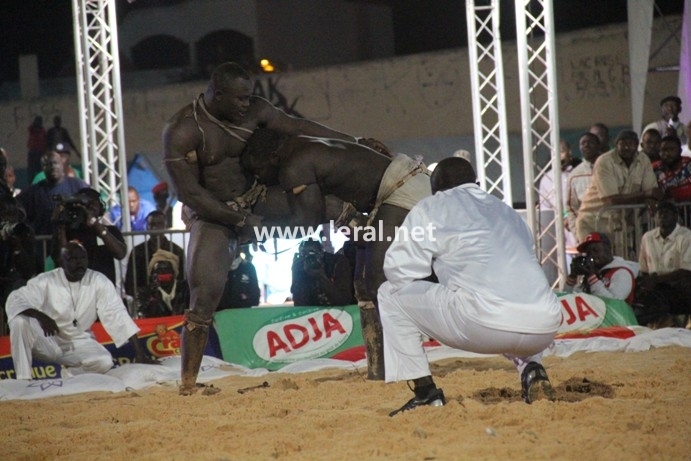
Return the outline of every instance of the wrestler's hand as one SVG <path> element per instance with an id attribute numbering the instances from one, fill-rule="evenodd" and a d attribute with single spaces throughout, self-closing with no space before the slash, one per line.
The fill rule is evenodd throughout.
<path id="1" fill-rule="evenodd" d="M 359 138 L 357 143 L 363 145 L 372 149 L 390 158 L 393 156 L 387 146 L 381 142 L 373 138 Z"/>
<path id="2" fill-rule="evenodd" d="M 237 235 L 238 233 L 238 243 L 242 245 L 243 244 L 251 243 L 256 241 L 255 228 L 262 227 L 262 222 L 263 218 L 261 216 L 250 214 L 245 218 L 245 223 L 242 227 L 238 228 Z"/>
<path id="3" fill-rule="evenodd" d="M 35 317 L 38 321 L 40 325 L 44 332 L 45 336 L 53 336 L 59 334 L 59 329 L 54 319 L 43 313 L 39 312 Z"/>

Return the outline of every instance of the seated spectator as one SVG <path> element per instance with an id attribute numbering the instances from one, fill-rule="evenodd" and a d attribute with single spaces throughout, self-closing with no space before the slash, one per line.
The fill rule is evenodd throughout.
<path id="1" fill-rule="evenodd" d="M 292 278 L 291 291 L 295 306 L 341 306 L 355 303 L 353 280 L 353 272 L 346 257 L 324 252 L 321 242 L 310 238 L 300 244 L 299 250 L 296 254 L 292 266 Z"/>
<path id="2" fill-rule="evenodd" d="M 88 189 L 89 185 L 79 178 L 65 176 L 64 170 L 60 156 L 57 152 L 52 151 L 45 154 L 41 160 L 43 171 L 46 175 L 45 179 L 24 189 L 17 197 L 18 201 L 27 213 L 27 221 L 37 235 L 53 235 L 52 217 L 56 207 L 53 197 L 60 196 L 64 198 L 71 197 L 84 187 Z"/>
<path id="3" fill-rule="evenodd" d="M 675 204 L 668 201 L 658 203 L 655 214 L 655 223 L 657 227 L 645 233 L 642 238 L 639 256 L 640 270 L 636 302 L 641 304 L 642 308 L 635 311 L 640 324 L 656 324 L 656 326 L 672 326 L 676 320 L 673 316 L 688 316 L 691 312 L 691 230 L 678 224 L 678 211 Z M 688 321 L 683 323 L 690 327 Z"/>
<path id="4" fill-rule="evenodd" d="M 578 251 L 586 255 L 574 258 L 571 264 L 570 272 L 566 280 L 566 286 L 577 292 L 584 292 L 601 297 L 624 300 L 629 303 L 633 303 L 635 286 L 635 281 L 639 271 L 639 264 L 633 261 L 629 261 L 617 256 L 613 256 L 611 243 L 607 234 L 594 232 L 587 235 L 583 242 L 577 247 Z M 583 278 L 581 284 L 576 286 L 579 277 Z"/>
<path id="5" fill-rule="evenodd" d="M 4 306 L 8 295 L 14 290 L 26 284 L 27 280 L 36 274 L 37 261 L 35 254 L 35 238 L 32 228 L 26 224 L 23 211 L 18 206 L 14 197 L 5 195 L 0 197 L 0 306 Z M 4 310 L 0 313 L 0 317 L 4 317 Z M 0 331 L 0 335 L 8 333 L 5 331 Z M 4 326 L 7 322 L 0 322 Z"/>
<path id="6" fill-rule="evenodd" d="M 75 165 L 71 165 L 69 162 L 71 154 L 71 151 L 68 146 L 62 143 L 58 143 L 53 147 L 53 151 L 58 153 L 60 157 L 62 166 L 66 177 L 75 177 L 83 180 L 83 175 L 80 169 Z M 46 178 L 46 172 L 42 171 L 35 175 L 32 181 L 32 184 L 36 184 Z"/>
<path id="7" fill-rule="evenodd" d="M 643 133 L 652 128 L 657 129 L 661 136 L 664 137 L 669 135 L 676 136 L 684 142 L 686 141 L 686 137 L 684 128 L 684 124 L 680 120 L 679 115 L 682 111 L 682 100 L 677 96 L 665 96 L 660 102 L 660 108 L 661 118 L 645 126 Z"/>
<path id="8" fill-rule="evenodd" d="M 135 246 L 130 254 L 128 262 L 125 280 L 125 290 L 127 294 L 134 297 L 138 291 L 137 288 L 146 286 L 148 282 L 148 266 L 152 257 L 157 250 L 162 249 L 175 254 L 178 259 L 180 270 L 178 274 L 178 282 L 184 281 L 185 254 L 182 248 L 168 239 L 162 232 L 166 227 L 164 214 L 161 211 L 155 210 L 150 212 L 146 219 L 146 225 L 147 229 L 150 233 L 146 241 Z"/>
<path id="9" fill-rule="evenodd" d="M 94 373 L 105 373 L 113 367 L 113 359 L 109 351 L 94 339 L 91 330 L 92 325 L 99 319 L 117 347 L 121 347 L 128 341 L 133 345 L 136 355 L 136 361 L 142 363 L 158 363 L 145 356 L 145 351 L 137 337 L 139 329 L 129 315 L 114 287 L 105 276 L 87 268 L 88 257 L 86 249 L 77 242 L 69 242 L 61 251 L 61 267 L 39 275 L 29 280 L 27 284 L 11 293 L 7 301 L 6 308 L 10 329 L 11 352 L 17 379 L 28 380 L 32 378 L 32 359 L 37 359 L 66 366 L 71 374 Z"/>
<path id="10" fill-rule="evenodd" d="M 600 155 L 610 151 L 612 149 L 610 145 L 610 137 L 609 128 L 604 123 L 599 122 L 595 123 L 589 128 L 589 132 L 593 134 L 598 138 L 599 143 Z"/>
<path id="11" fill-rule="evenodd" d="M 657 129 L 652 128 L 645 131 L 642 136 L 640 146 L 640 151 L 646 154 L 652 163 L 660 160 L 660 153 L 661 141 L 662 137 Z"/>
<path id="12" fill-rule="evenodd" d="M 691 158 L 681 156 L 681 143 L 678 137 L 672 136 L 666 136 L 662 139 L 660 153 L 661 159 L 653 165 L 654 170 L 659 187 L 663 192 L 666 198 L 681 202 L 691 200 Z"/>
<path id="13" fill-rule="evenodd" d="M 152 188 L 152 192 L 155 204 L 157 210 L 163 212 L 166 218 L 166 227 L 171 228 L 173 224 L 173 208 L 171 205 L 172 200 L 170 200 L 169 188 L 168 183 L 164 181 L 159 183 Z"/>
<path id="14" fill-rule="evenodd" d="M 258 306 L 260 301 L 260 290 L 257 276 L 256 269 L 252 263 L 252 258 L 247 248 L 238 254 L 231 265 L 222 297 L 217 310 L 222 310 L 232 308 L 237 308 Z"/>
<path id="15" fill-rule="evenodd" d="M 148 266 L 148 273 L 149 283 L 139 288 L 136 305 L 138 317 L 143 318 L 160 317 L 183 314 L 189 305 L 189 292 L 186 281 L 178 281 L 179 271 L 179 260 L 176 255 L 160 248 L 153 255 Z"/>
<path id="16" fill-rule="evenodd" d="M 87 187 L 78 191 L 69 202 L 60 202 L 56 208 L 53 218 L 54 222 L 54 229 L 52 243 L 53 249 L 52 256 L 55 263 L 59 265 L 60 248 L 64 247 L 69 241 L 77 240 L 86 248 L 89 259 L 88 264 L 89 269 L 102 273 L 115 284 L 116 280 L 115 260 L 121 260 L 127 255 L 127 247 L 121 232 L 115 226 L 103 224 L 102 219 L 105 210 L 105 206 L 96 190 Z"/>
<path id="17" fill-rule="evenodd" d="M 130 220 L 130 230 L 135 231 L 142 231 L 146 230 L 146 219 L 149 214 L 157 208 L 151 202 L 141 199 L 139 194 L 135 187 L 129 185 L 128 190 L 128 197 Z M 117 204 L 111 208 L 109 215 L 109 219 L 111 223 L 115 225 L 118 229 L 122 230 L 122 209 L 121 205 Z"/>
<path id="18" fill-rule="evenodd" d="M 581 202 L 586 191 L 592 179 L 594 163 L 601 154 L 600 149 L 599 138 L 593 133 L 587 132 L 582 134 L 579 140 L 579 149 L 584 160 L 570 172 L 567 181 L 567 215 L 566 224 L 568 229 L 575 234 L 576 226 L 576 219 Z"/>
<path id="19" fill-rule="evenodd" d="M 662 193 L 658 187 L 653 169 L 647 156 L 637 151 L 638 137 L 636 133 L 627 129 L 618 134 L 615 149 L 604 154 L 599 157 L 594 167 L 592 180 L 583 198 L 576 221 L 576 236 L 579 242 L 583 242 L 588 234 L 602 230 L 598 220 L 599 213 L 605 208 L 614 205 L 644 204 L 651 205 L 662 198 Z"/>

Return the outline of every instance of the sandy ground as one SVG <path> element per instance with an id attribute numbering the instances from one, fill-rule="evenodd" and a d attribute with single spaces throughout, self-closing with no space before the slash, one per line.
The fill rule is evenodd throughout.
<path id="1" fill-rule="evenodd" d="M 0 402 L 3 425 L 0 459 L 11 460 L 290 460 L 691 460 L 691 349 L 673 346 L 642 352 L 615 352 L 577 353 L 567 358 L 547 357 L 544 364 L 558 392 L 558 401 L 539 400 L 530 406 L 519 401 L 520 387 L 515 369 L 503 358 L 446 359 L 433 364 L 433 371 L 449 402 L 445 407 L 424 407 L 389 418 L 388 414 L 412 396 L 405 383 L 389 384 L 364 380 L 364 370 L 326 370 L 301 374 L 274 373 L 260 378 L 228 377 L 211 383 L 222 391 L 216 395 L 180 397 L 173 386 L 160 386 L 123 394 L 91 393 L 38 400 Z M 268 386 L 237 392 L 266 382 Z"/>

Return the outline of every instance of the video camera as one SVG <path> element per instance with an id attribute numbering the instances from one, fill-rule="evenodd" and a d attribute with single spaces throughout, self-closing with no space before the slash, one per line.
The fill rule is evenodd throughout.
<path id="1" fill-rule="evenodd" d="M 60 195 L 56 195 L 51 198 L 59 205 L 63 205 L 63 208 L 57 217 L 56 223 L 66 225 L 73 229 L 78 228 L 81 224 L 86 223 L 87 215 L 87 211 L 86 210 L 90 202 L 88 198 L 82 195 L 76 195 L 65 197 Z"/>
<path id="2" fill-rule="evenodd" d="M 594 259 L 591 257 L 581 255 L 573 258 L 570 267 L 570 275 L 576 275 L 574 276 L 583 275 L 587 275 L 591 273 L 590 269 L 594 263 Z"/>
<path id="3" fill-rule="evenodd" d="M 0 241 L 7 241 L 11 237 L 23 238 L 31 236 L 32 231 L 30 227 L 25 223 L 21 222 L 7 222 L 0 225 Z"/>

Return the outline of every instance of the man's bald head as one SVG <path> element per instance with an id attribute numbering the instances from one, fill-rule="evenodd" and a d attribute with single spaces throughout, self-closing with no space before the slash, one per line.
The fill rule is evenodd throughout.
<path id="1" fill-rule="evenodd" d="M 443 191 L 464 184 L 476 182 L 477 178 L 476 174 L 470 162 L 460 157 L 449 157 L 439 162 L 433 172 L 430 179 L 431 187 L 433 194 L 439 191 Z"/>

